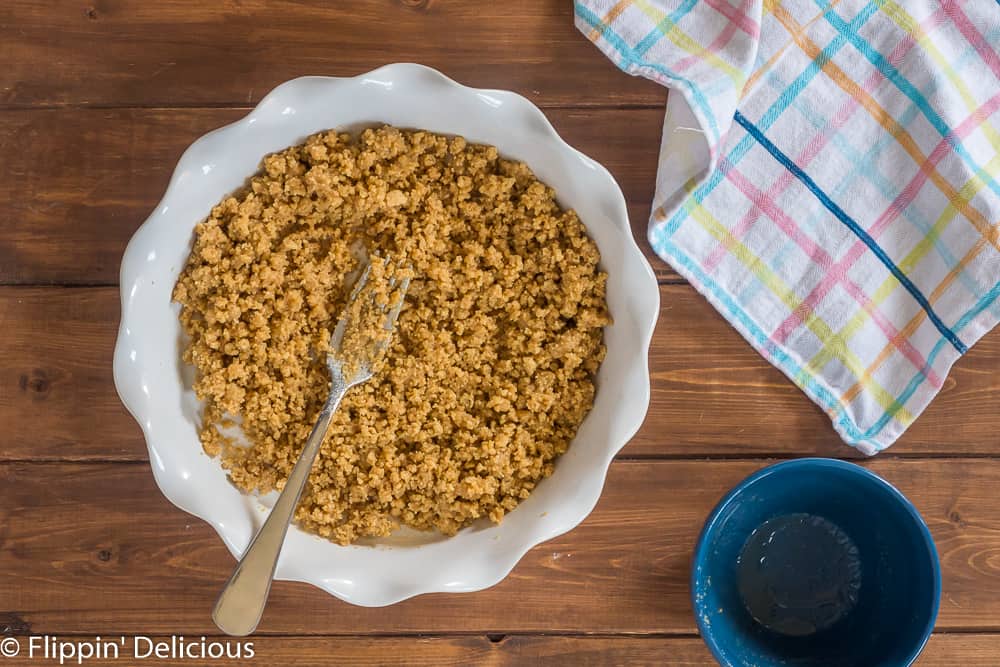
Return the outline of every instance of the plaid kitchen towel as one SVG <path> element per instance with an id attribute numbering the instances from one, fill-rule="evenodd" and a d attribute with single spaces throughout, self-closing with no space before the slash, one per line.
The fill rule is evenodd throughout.
<path id="1" fill-rule="evenodd" d="M 1000 300 L 1000 5 L 996 0 L 929 2 L 790 0 L 577 0 L 576 26 L 626 72 L 647 77 L 674 89 L 668 99 L 649 237 L 652 247 L 715 305 L 764 357 L 777 366 L 825 410 L 846 442 L 871 455 L 891 445 L 937 394 L 952 364 L 999 321 Z"/>

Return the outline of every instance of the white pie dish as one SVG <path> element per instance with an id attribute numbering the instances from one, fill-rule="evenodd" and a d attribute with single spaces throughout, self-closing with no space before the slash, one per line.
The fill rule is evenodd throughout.
<path id="1" fill-rule="evenodd" d="M 659 306 L 658 288 L 651 269 L 632 238 L 622 192 L 607 170 L 563 142 L 538 108 L 516 93 L 463 87 L 434 70 L 418 65 L 396 63 L 353 78 L 305 77 L 286 82 L 267 95 L 245 118 L 199 138 L 181 157 L 163 199 L 132 238 L 124 254 L 120 275 L 122 318 L 114 355 L 114 379 L 122 401 L 143 429 L 156 482 L 170 502 L 213 525 L 232 554 L 239 557 L 266 516 L 263 500 L 243 493 L 230 484 L 218 462 L 205 455 L 197 436 L 198 403 L 190 389 L 190 370 L 180 362 L 181 331 L 170 293 L 188 254 L 194 226 L 208 214 L 212 206 L 254 174 L 263 156 L 297 143 L 319 129 L 348 129 L 384 123 L 464 136 L 471 141 L 496 145 L 502 155 L 527 162 L 540 179 L 553 187 L 561 204 L 576 210 L 602 253 L 602 266 L 608 273 L 608 303 L 615 322 L 604 331 L 608 354 L 599 372 L 596 404 L 553 474 L 499 525 L 479 523 L 450 538 L 406 531 L 364 545 L 340 546 L 291 527 L 279 562 L 276 579 L 309 582 L 348 602 L 368 606 L 387 605 L 421 593 L 476 591 L 500 582 L 531 547 L 574 528 L 590 513 L 599 498 L 611 460 L 641 426 L 649 402 L 648 348 Z"/>

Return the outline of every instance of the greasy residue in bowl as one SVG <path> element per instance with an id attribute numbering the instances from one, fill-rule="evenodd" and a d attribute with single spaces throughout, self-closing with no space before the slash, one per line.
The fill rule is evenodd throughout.
<path id="1" fill-rule="evenodd" d="M 806 513 L 794 513 L 773 518 L 758 526 L 746 541 L 737 560 L 738 586 L 743 603 L 750 615 L 765 628 L 783 635 L 806 636 L 829 628 L 848 615 L 857 603 L 861 584 L 861 566 L 858 549 L 852 540 L 841 528 L 824 518 Z"/>

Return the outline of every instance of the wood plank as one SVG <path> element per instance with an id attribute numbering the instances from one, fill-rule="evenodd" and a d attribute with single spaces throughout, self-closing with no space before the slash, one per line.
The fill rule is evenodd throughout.
<path id="1" fill-rule="evenodd" d="M 11 0 L 0 5 L 0 105 L 82 104 L 97 105 L 250 104 L 279 83 L 306 74 L 353 76 L 390 62 L 409 61 L 430 65 L 467 85 L 514 90 L 546 105 L 661 104 L 665 96 L 662 86 L 620 73 L 573 25 L 572 4 L 561 0 L 511 0 L 493 3 L 446 2 L 433 0 L 359 0 L 349 3 L 296 0 L 243 0 L 221 4 L 179 0 L 94 0 L 88 3 Z"/>
<path id="2" fill-rule="evenodd" d="M 714 667 L 718 666 L 700 639 L 682 637 L 529 636 L 515 635 L 492 641 L 484 636 L 438 637 L 253 637 L 246 639 L 207 636 L 206 641 L 226 643 L 235 651 L 238 643 L 253 642 L 254 657 L 245 664 L 292 665 L 299 667 L 327 667 L 332 662 L 341 667 L 356 665 L 379 665 L 383 667 L 463 667 L 470 665 L 485 667 L 526 667 L 537 665 L 548 667 L 577 667 L 581 665 L 627 665 L 634 667 L 670 665 L 674 667 Z M 1000 636 L 989 634 L 934 634 L 917 663 L 917 667 L 995 667 Z M 127 638 L 128 651 L 122 650 L 120 659 L 89 659 L 85 664 L 95 667 L 119 667 L 127 657 L 132 655 L 131 639 Z M 160 667 L 188 667 L 192 660 L 167 658 L 154 661 Z M 30 667 L 38 662 L 23 656 L 5 660 L 4 665 Z M 169 637 L 153 637 L 153 641 L 169 641 Z"/>
<path id="3" fill-rule="evenodd" d="M 234 109 L 65 109 L 0 111 L 0 224 L 5 232 L 0 236 L 0 284 L 117 284 L 120 258 L 128 240 L 160 199 L 179 157 L 186 147 L 202 134 L 244 116 L 248 108 Z M 650 249 L 645 234 L 653 192 L 662 120 L 662 110 L 553 109 L 546 112 L 556 129 L 570 143 L 602 163 L 616 176 L 625 194 L 637 239 L 662 280 L 681 280 Z"/>
<path id="4" fill-rule="evenodd" d="M 650 353 L 652 396 L 647 421 L 623 452 L 623 456 L 728 456 L 795 455 L 860 456 L 840 441 L 826 416 L 782 374 L 760 357 L 692 287 L 685 285 L 661 285 L 661 318 Z M 120 404 L 112 381 L 111 358 L 117 327 L 118 299 L 117 288 L 6 288 L 0 288 L 0 326 L 5 331 L 4 363 L 0 368 L 0 422 L 7 428 L 0 438 L 0 460 L 145 460 L 146 452 L 139 429 Z M 940 395 L 887 455 L 1000 455 L 1000 330 L 988 335 L 956 364 Z"/>
<path id="5" fill-rule="evenodd" d="M 309 585 L 276 583 L 259 632 L 264 634 L 533 633 L 630 633 L 693 634 L 695 630 L 688 597 L 689 558 L 702 521 L 723 493 L 765 461 L 620 461 L 612 466 L 602 499 L 592 516 L 576 529 L 529 552 L 508 578 L 489 590 L 473 594 L 424 596 L 382 609 L 351 608 Z M 0 464 L 0 571 L 17 573 L 17 584 L 6 588 L 0 603 L 0 624 L 22 629 L 24 634 L 212 634 L 209 609 L 234 562 L 210 527 L 172 507 L 158 492 L 146 465 L 110 464 Z M 1000 461 L 955 459 L 901 461 L 882 458 L 868 463 L 915 501 L 934 534 L 942 561 L 944 594 L 937 629 L 1000 632 L 1000 506 L 993 499 L 1000 480 Z"/>
<path id="6" fill-rule="evenodd" d="M 0 330 L 4 331 L 2 350 L 4 362 L 0 367 L 0 424 L 5 425 L 0 440 L 0 459 L 79 459 L 94 458 L 120 460 L 145 459 L 146 454 L 141 432 L 119 401 L 112 377 L 112 353 L 119 317 L 117 288 L 73 289 L 1 288 L 0 293 Z"/>

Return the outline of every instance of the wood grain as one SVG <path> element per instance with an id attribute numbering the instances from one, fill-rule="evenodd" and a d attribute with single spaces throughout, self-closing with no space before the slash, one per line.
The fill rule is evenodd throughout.
<path id="1" fill-rule="evenodd" d="M 245 116 L 249 108 L 231 109 L 63 109 L 0 111 L 0 284 L 117 284 L 120 258 L 130 237 L 159 201 L 182 151 L 202 134 Z M 681 280 L 650 248 L 645 234 L 653 193 L 662 119 L 662 110 L 554 109 L 546 113 L 565 140 L 605 165 L 617 178 L 626 197 L 635 237 L 662 280 Z"/>
<path id="2" fill-rule="evenodd" d="M 532 633 L 632 633 L 693 634 L 695 630 L 688 597 L 689 559 L 696 535 L 706 515 L 725 491 L 766 461 L 624 461 L 613 464 L 599 507 L 580 527 L 531 551 L 501 584 L 472 595 L 428 595 L 379 609 L 352 608 L 305 584 L 277 583 L 259 631 L 263 634 Z M 0 464 L 0 572 L 16 573 L 18 583 L 0 597 L 0 624 L 20 628 L 23 634 L 212 634 L 208 610 L 234 562 L 209 526 L 171 506 L 158 492 L 146 464 Z M 906 461 L 879 459 L 869 465 L 914 500 L 933 532 L 942 560 L 944 593 L 937 629 L 999 631 L 1000 625 L 1000 508 L 993 499 L 1000 480 L 1000 461 L 951 459 Z"/>
<path id="3" fill-rule="evenodd" d="M 806 455 L 858 456 L 854 450 L 842 444 L 825 414 L 747 344 L 700 295 L 687 285 L 661 285 L 661 316 L 650 354 L 652 397 L 646 422 L 621 455 L 628 457 Z M 0 287 L 0 325 L 4 332 L 4 362 L 0 367 L 0 421 L 6 428 L 0 439 L 0 460 L 145 460 L 146 452 L 138 427 L 123 408 L 113 386 L 111 356 L 118 323 L 118 294 L 115 288 L 31 288 Z M 886 455 L 1000 455 L 1000 331 L 988 335 L 955 366 L 940 395 Z"/>
<path id="4" fill-rule="evenodd" d="M 88 459 L 132 460 L 145 458 L 145 448 L 138 426 L 118 401 L 112 374 L 112 353 L 119 315 L 118 291 L 112 288 L 67 290 L 0 288 L 0 328 L 3 332 L 2 353 L 5 361 L 0 366 L 0 424 L 4 425 L 0 440 L 0 459 Z"/>
<path id="5" fill-rule="evenodd" d="M 327 667 L 332 663 L 342 667 L 377 664 L 386 667 L 533 667 L 623 666 L 636 667 L 714 667 L 718 666 L 700 639 L 683 637 L 513 636 L 483 636 L 383 637 L 256 637 L 246 640 L 221 637 L 206 637 L 207 641 L 228 642 L 234 651 L 238 641 L 252 641 L 255 656 L 243 664 L 276 665 L 294 665 L 298 667 Z M 997 636 L 987 634 L 933 635 L 916 665 L 920 667 L 995 667 Z M 192 664 L 191 660 L 155 660 L 157 667 L 186 667 Z M 124 661 L 90 659 L 85 664 L 95 667 L 119 667 Z M 29 667 L 38 661 L 22 658 L 4 661 L 4 665 Z M 169 641 L 169 637 L 152 637 L 157 641 Z"/>
<path id="6" fill-rule="evenodd" d="M 103 0 L 39 2 L 10 0 L 0 5 L 0 104 L 11 106 L 60 105 L 226 105 L 254 103 L 276 85 L 288 79 L 309 74 L 353 76 L 390 62 L 411 61 L 435 67 L 466 85 L 512 89 L 543 105 L 662 105 L 666 91 L 656 83 L 625 76 L 573 27 L 572 3 L 562 0 L 508 0 L 504 2 L 460 2 L 453 0 L 355 0 L 349 3 L 296 0 L 229 0 L 221 4 L 187 0 Z"/>

